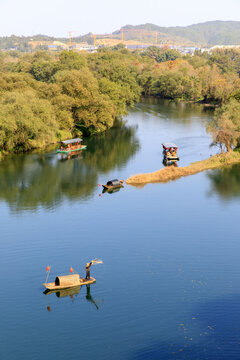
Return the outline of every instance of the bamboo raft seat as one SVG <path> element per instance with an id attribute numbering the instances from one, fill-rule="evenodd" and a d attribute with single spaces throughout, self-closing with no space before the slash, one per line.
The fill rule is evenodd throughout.
<path id="1" fill-rule="evenodd" d="M 55 282 L 47 283 L 43 283 L 43 285 L 46 289 L 51 290 L 58 290 L 65 289 L 73 287 L 77 287 L 79 286 L 91 284 L 95 282 L 97 280 L 91 276 L 90 279 L 80 278 L 81 277 L 77 274 L 72 274 L 74 275 L 58 276 L 56 277 Z"/>

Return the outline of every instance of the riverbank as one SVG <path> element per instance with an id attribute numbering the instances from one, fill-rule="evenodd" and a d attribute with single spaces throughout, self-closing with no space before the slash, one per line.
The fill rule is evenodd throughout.
<path id="1" fill-rule="evenodd" d="M 213 169 L 234 164 L 240 162 L 240 151 L 235 151 L 233 152 L 216 155 L 208 159 L 200 161 L 193 163 L 188 166 L 184 167 L 176 167 L 170 166 L 151 173 L 139 174 L 131 176 L 126 180 L 126 184 L 133 185 L 133 186 L 144 185 L 148 183 L 162 182 L 166 182 L 180 178 L 186 176 L 192 175 L 206 170 Z"/>

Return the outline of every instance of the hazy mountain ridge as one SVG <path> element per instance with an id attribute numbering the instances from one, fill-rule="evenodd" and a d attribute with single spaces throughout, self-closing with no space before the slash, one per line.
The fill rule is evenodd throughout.
<path id="1" fill-rule="evenodd" d="M 185 26 L 168 27 L 164 27 L 149 23 L 137 25 L 126 25 L 111 34 L 97 35 L 96 33 L 97 44 L 101 43 L 100 39 L 112 39 L 116 42 L 121 42 L 123 31 L 123 40 L 126 41 L 151 45 L 155 44 L 157 39 L 157 44 L 167 44 L 187 46 L 202 46 L 225 45 L 240 45 L 240 21 L 218 21 L 212 21 Z M 30 42 L 49 42 L 60 41 L 68 45 L 68 37 L 55 37 L 46 35 L 18 36 L 12 35 L 8 37 L 0 37 L 0 49 L 7 49 L 16 48 L 22 51 L 27 51 L 31 49 Z M 94 44 L 94 37 L 92 33 L 72 37 L 72 42 L 85 42 L 89 44 Z M 111 45 L 111 41 L 109 41 L 107 45 Z"/>
<path id="2" fill-rule="evenodd" d="M 135 26 L 129 25 L 124 26 L 120 31 L 122 30 L 125 32 L 132 32 L 138 30 L 153 31 L 178 37 L 183 39 L 186 41 L 190 41 L 196 44 L 203 45 L 240 45 L 240 22 L 236 21 L 218 21 L 211 21 L 203 23 L 195 24 L 184 27 L 180 26 L 172 27 L 163 27 L 153 24 L 143 24 Z"/>

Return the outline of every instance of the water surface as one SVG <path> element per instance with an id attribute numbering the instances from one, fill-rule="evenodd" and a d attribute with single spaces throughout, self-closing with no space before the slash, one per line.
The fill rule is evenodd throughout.
<path id="1" fill-rule="evenodd" d="M 0 203 L 1 231 L 0 250 L 1 292 L 0 359 L 8 359 L 113 359 L 239 359 L 240 342 L 239 229 L 240 168 L 238 164 L 231 168 L 209 171 L 164 184 L 150 184 L 140 189 L 126 185 L 119 192 L 102 194 L 99 185 L 114 177 L 125 179 L 132 174 L 156 170 L 163 166 L 161 143 L 167 141 L 175 142 L 179 147 L 180 165 L 207 158 L 217 150 L 209 147 L 211 140 L 205 129 L 213 114 L 199 106 L 147 100 L 136 106 L 126 118 L 125 127 L 113 129 L 105 135 L 87 140 L 88 149 L 69 161 L 51 152 L 13 156 L 0 163 Z M 44 295 L 42 284 L 45 280 L 47 265 L 51 265 L 50 279 L 68 272 L 71 266 L 83 276 L 85 263 L 98 256 L 105 264 L 93 267 L 91 273 L 98 281 L 89 288 L 83 287 L 75 292 Z"/>

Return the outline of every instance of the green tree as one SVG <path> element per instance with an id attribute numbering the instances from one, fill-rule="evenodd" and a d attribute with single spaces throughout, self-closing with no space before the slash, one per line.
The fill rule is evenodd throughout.
<path id="1" fill-rule="evenodd" d="M 0 106 L 0 147 L 6 151 L 24 151 L 46 145 L 56 140 L 56 136 L 58 127 L 53 108 L 49 101 L 39 99 L 33 91 L 26 91 L 24 92 L 14 92 L 6 93 L 4 97 L 1 99 Z"/>
<path id="2" fill-rule="evenodd" d="M 207 130 L 211 133 L 213 140 L 213 144 L 219 145 L 222 152 L 225 146 L 227 151 L 231 151 L 235 147 L 240 146 L 240 120 L 239 116 L 240 110 L 240 104 L 236 99 L 231 99 L 228 103 L 219 108 L 216 109 L 214 119 L 210 123 Z"/>
<path id="3" fill-rule="evenodd" d="M 82 68 L 87 66 L 86 56 L 83 54 L 78 54 L 73 51 L 69 51 L 65 50 L 59 53 L 59 68 L 62 70 L 71 70 L 76 69 L 74 70 L 79 70 Z"/>
<path id="4" fill-rule="evenodd" d="M 155 46 L 149 46 L 147 50 L 142 53 L 142 56 L 147 56 L 153 59 L 158 63 L 169 61 L 173 61 L 181 57 L 181 54 L 178 50 L 160 48 Z"/>
<path id="5" fill-rule="evenodd" d="M 65 98 L 71 106 L 71 111 L 72 111 L 75 124 L 75 134 L 77 135 L 79 130 L 80 131 L 87 135 L 90 135 L 104 131 L 112 126 L 115 114 L 113 105 L 108 96 L 99 93 L 98 82 L 91 73 L 88 68 L 84 68 L 80 70 L 64 71 L 58 72 L 55 77 L 55 81 L 61 88 L 62 93 L 66 96 Z"/>
<path id="6" fill-rule="evenodd" d="M 127 114 L 127 110 L 126 105 L 128 99 L 127 99 L 125 90 L 122 86 L 117 83 L 112 81 L 107 78 L 103 78 L 99 79 L 99 89 L 101 94 L 106 94 L 111 100 L 115 106 L 117 116 L 125 115 Z"/>

